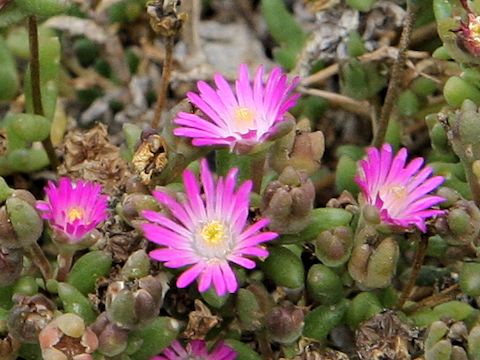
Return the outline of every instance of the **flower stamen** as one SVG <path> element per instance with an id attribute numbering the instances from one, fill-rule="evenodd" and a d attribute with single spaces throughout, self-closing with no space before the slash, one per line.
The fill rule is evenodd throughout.
<path id="1" fill-rule="evenodd" d="M 84 216 L 84 211 L 82 208 L 78 207 L 71 207 L 67 212 L 67 217 L 69 222 L 73 222 L 77 220 L 81 220 Z"/>
<path id="2" fill-rule="evenodd" d="M 225 229 L 224 225 L 217 221 L 214 220 L 209 222 L 201 229 L 200 234 L 204 240 L 208 245 L 212 245 L 214 246 L 218 245 L 224 241 L 225 237 Z"/>
<path id="3" fill-rule="evenodd" d="M 234 111 L 234 116 L 235 128 L 242 132 L 246 132 L 250 129 L 254 128 L 255 124 L 255 113 L 250 109 L 246 107 L 237 107 Z"/>

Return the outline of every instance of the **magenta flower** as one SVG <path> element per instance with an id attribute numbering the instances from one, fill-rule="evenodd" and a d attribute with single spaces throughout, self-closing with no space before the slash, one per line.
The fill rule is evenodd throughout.
<path id="1" fill-rule="evenodd" d="M 191 103 L 203 112 L 207 119 L 191 113 L 180 112 L 174 122 L 180 126 L 173 131 L 175 135 L 193 138 L 192 144 L 196 146 L 224 145 L 234 149 L 237 144 L 251 146 L 265 141 L 278 130 L 276 125 L 283 121 L 285 113 L 296 104 L 299 94 L 289 95 L 299 82 L 299 78 L 295 78 L 289 85 L 287 75 L 282 73 L 280 67 L 275 67 L 271 72 L 264 87 L 263 81 L 264 67 L 260 66 L 257 71 L 252 86 L 250 82 L 247 65 L 241 64 L 234 92 L 223 76 L 216 74 L 214 78 L 217 89 L 213 88 L 203 81 L 197 83 L 199 94 L 190 91 L 187 96 Z"/>
<path id="2" fill-rule="evenodd" d="M 201 180 L 204 193 L 203 197 L 198 183 L 193 173 L 189 170 L 184 171 L 183 178 L 187 200 L 180 204 L 167 194 L 159 191 L 152 192 L 156 199 L 170 210 L 175 221 L 160 213 L 149 210 L 142 211 L 143 217 L 151 222 L 142 225 L 146 238 L 162 247 L 151 252 L 149 256 L 171 268 L 190 267 L 177 278 L 177 286 L 183 289 L 199 277 L 198 290 L 203 293 L 213 284 L 217 294 L 223 295 L 227 292 L 234 293 L 238 287 L 238 282 L 228 262 L 250 269 L 255 267 L 255 262 L 246 256 L 266 257 L 269 251 L 258 245 L 279 236 L 273 232 L 258 232 L 268 224 L 268 219 L 262 219 L 246 228 L 249 209 L 249 197 L 252 186 L 252 181 L 245 181 L 235 193 L 237 169 L 232 169 L 225 178 L 220 178 L 215 182 L 205 160 L 201 160 Z"/>
<path id="3" fill-rule="evenodd" d="M 107 209 L 108 197 L 101 194 L 102 189 L 101 185 L 90 182 L 79 181 L 74 184 L 69 178 L 61 178 L 57 187 L 51 180 L 45 188 L 46 197 L 46 201 L 38 201 L 36 207 L 41 213 L 42 218 L 47 220 L 54 231 L 60 232 L 68 243 L 78 243 L 100 223 L 107 219 Z"/>
<path id="4" fill-rule="evenodd" d="M 199 340 L 192 340 L 184 349 L 179 342 L 175 340 L 170 347 L 163 351 L 162 355 L 153 357 L 151 360 L 235 360 L 238 354 L 231 348 L 223 343 L 223 341 L 218 343 L 209 355 L 205 341 Z"/>
<path id="5" fill-rule="evenodd" d="M 427 194 L 439 187 L 445 179 L 440 176 L 431 177 L 432 170 L 429 166 L 421 169 L 424 162 L 423 158 L 415 158 L 406 165 L 407 150 L 403 147 L 394 158 L 391 145 L 385 144 L 380 151 L 372 146 L 367 151 L 367 159 L 360 161 L 359 175 L 355 179 L 368 203 L 379 209 L 382 221 L 405 228 L 414 225 L 424 233 L 426 229 L 425 220 L 436 215 L 443 214 L 444 211 L 430 208 L 445 200 L 445 198 Z"/>

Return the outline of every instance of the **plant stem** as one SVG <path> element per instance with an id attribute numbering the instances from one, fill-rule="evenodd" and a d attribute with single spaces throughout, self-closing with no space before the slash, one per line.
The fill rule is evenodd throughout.
<path id="1" fill-rule="evenodd" d="M 430 308 L 449 301 L 453 300 L 460 291 L 459 284 L 455 284 L 437 293 L 432 295 L 428 297 L 423 299 L 415 304 L 411 306 L 405 308 L 402 310 L 408 314 L 414 313 L 416 311 L 425 307 L 429 307 Z"/>
<path id="2" fill-rule="evenodd" d="M 163 64 L 162 75 L 161 82 L 154 114 L 151 125 L 153 129 L 157 129 L 160 123 L 162 113 L 166 100 L 168 87 L 171 74 L 171 70 L 173 57 L 174 37 L 171 36 L 166 37 L 165 52 L 165 58 Z"/>
<path id="3" fill-rule="evenodd" d="M 414 260 L 409 278 L 402 292 L 399 300 L 397 304 L 397 309 L 402 309 L 405 303 L 408 299 L 414 286 L 422 265 L 427 251 L 428 241 L 422 237 L 420 237 L 418 243 L 418 247 L 417 247 Z"/>
<path id="4" fill-rule="evenodd" d="M 266 157 L 266 153 L 267 152 L 263 151 L 260 153 L 252 156 L 251 165 L 251 177 L 253 184 L 253 191 L 259 194 L 261 193 L 261 188 L 264 174 Z"/>
<path id="5" fill-rule="evenodd" d="M 41 91 L 40 70 L 39 48 L 37 20 L 35 15 L 33 15 L 28 18 L 29 46 L 30 50 L 30 69 L 32 93 L 32 98 L 34 113 L 38 115 L 44 116 L 44 111 L 42 103 Z M 42 143 L 49 159 L 51 167 L 55 169 L 60 165 L 54 149 L 50 136 L 48 136 Z"/>
<path id="6" fill-rule="evenodd" d="M 43 251 L 38 243 L 34 242 L 28 248 L 24 248 L 27 255 L 31 260 L 39 269 L 42 275 L 45 280 L 51 279 L 53 277 L 52 270 L 51 266 Z"/>
<path id="7" fill-rule="evenodd" d="M 72 263 L 74 252 L 68 251 L 70 252 L 60 252 L 57 257 L 58 269 L 56 279 L 59 281 L 65 281 L 70 270 Z"/>
<path id="8" fill-rule="evenodd" d="M 407 49 L 409 45 L 412 31 L 414 25 L 417 6 L 411 3 L 413 1 L 407 1 L 407 14 L 399 45 L 399 50 L 397 58 L 392 68 L 392 71 L 383 107 L 381 113 L 376 133 L 375 133 L 372 145 L 378 148 L 384 143 L 390 116 L 394 106 L 401 85 L 402 77 L 406 61 Z"/>

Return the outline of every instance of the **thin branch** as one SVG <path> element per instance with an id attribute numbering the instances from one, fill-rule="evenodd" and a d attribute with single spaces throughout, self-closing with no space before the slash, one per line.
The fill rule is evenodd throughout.
<path id="1" fill-rule="evenodd" d="M 379 148 L 384 142 L 386 134 L 391 113 L 394 107 L 400 87 L 407 57 L 407 49 L 410 43 L 410 39 L 414 24 L 417 7 L 411 1 L 407 1 L 407 14 L 399 45 L 399 51 L 398 56 L 393 66 L 385 100 L 382 109 L 378 126 L 373 140 L 372 145 Z"/>
<path id="2" fill-rule="evenodd" d="M 44 116 L 44 111 L 42 103 L 41 91 L 40 70 L 39 48 L 38 37 L 37 18 L 33 15 L 28 18 L 29 43 L 30 51 L 30 69 L 32 93 L 32 98 L 34 113 L 38 115 Z M 59 162 L 49 135 L 42 143 L 47 154 L 52 168 L 55 169 L 59 166 Z"/>
<path id="3" fill-rule="evenodd" d="M 300 93 L 321 97 L 325 99 L 333 106 L 342 108 L 348 111 L 362 116 L 366 118 L 370 118 L 371 114 L 371 107 L 368 101 L 359 101 L 343 95 L 336 93 L 322 90 L 318 89 L 306 88 L 301 87 L 298 89 Z"/>
<path id="4" fill-rule="evenodd" d="M 458 284 L 454 284 L 438 293 L 432 295 L 428 297 L 423 299 L 415 304 L 414 304 L 403 309 L 406 313 L 410 314 L 416 311 L 425 307 L 429 307 L 430 308 L 449 301 L 453 300 L 460 291 L 460 288 Z"/>
<path id="5" fill-rule="evenodd" d="M 154 114 L 151 125 L 153 129 L 157 129 L 160 123 L 162 112 L 166 102 L 167 93 L 171 74 L 173 56 L 174 40 L 173 36 L 168 36 L 170 37 L 166 37 L 165 52 L 165 58 L 163 64 L 162 75 L 161 82 Z"/>

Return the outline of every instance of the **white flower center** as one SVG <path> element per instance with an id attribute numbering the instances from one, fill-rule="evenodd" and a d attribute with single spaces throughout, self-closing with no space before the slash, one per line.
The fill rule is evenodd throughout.
<path id="1" fill-rule="evenodd" d="M 201 224 L 194 233 L 193 245 L 198 254 L 199 255 L 207 260 L 207 261 L 224 260 L 226 256 L 230 253 L 232 245 L 232 237 L 231 230 L 227 224 L 217 220 L 208 220 Z"/>
<path id="2" fill-rule="evenodd" d="M 468 27 L 471 32 L 471 36 L 473 40 L 477 43 L 480 43 L 480 18 L 479 16 L 475 17 L 473 15 L 469 16 L 469 22 Z"/>
<path id="3" fill-rule="evenodd" d="M 235 130 L 241 133 L 245 133 L 254 128 L 255 126 L 255 114 L 250 108 L 244 107 L 237 107 L 234 111 L 233 117 L 234 121 Z"/>
<path id="4" fill-rule="evenodd" d="M 406 198 L 408 194 L 406 187 L 402 185 L 396 185 L 391 188 L 391 191 L 395 198 L 395 200 L 402 200 Z"/>
<path id="5" fill-rule="evenodd" d="M 79 207 L 71 207 L 67 212 L 67 217 L 69 222 L 73 222 L 77 220 L 81 220 L 84 216 L 84 214 L 85 214 L 83 209 Z"/>

